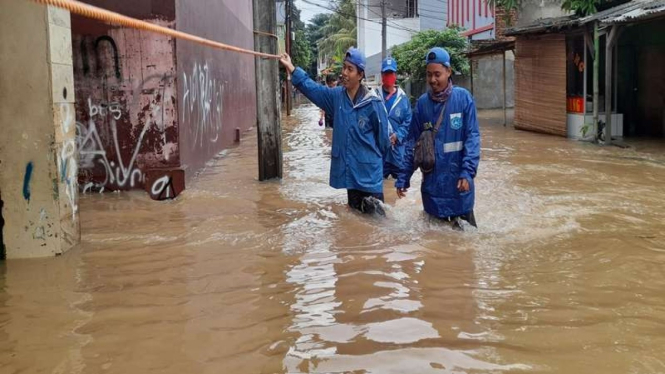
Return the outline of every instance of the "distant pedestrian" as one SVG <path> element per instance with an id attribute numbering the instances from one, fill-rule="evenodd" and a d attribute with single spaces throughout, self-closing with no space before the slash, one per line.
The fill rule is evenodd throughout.
<path id="1" fill-rule="evenodd" d="M 452 72 L 449 53 L 444 48 L 433 48 L 426 54 L 427 78 L 430 89 L 418 99 L 408 137 L 404 166 L 395 185 L 398 197 L 403 197 L 410 186 L 410 180 L 415 170 L 420 167 L 423 173 L 421 190 L 424 209 L 429 215 L 452 223 L 454 228 L 462 229 L 461 220 L 465 220 L 476 227 L 474 212 L 475 193 L 474 182 L 480 158 L 480 135 L 474 99 L 466 89 L 454 86 L 451 77 Z"/>
<path id="2" fill-rule="evenodd" d="M 392 129 L 390 137 L 392 146 L 390 151 L 384 155 L 384 166 L 383 170 L 384 178 L 391 176 L 396 179 L 402 167 L 405 150 L 405 142 L 409 131 L 409 127 L 412 119 L 412 113 L 409 98 L 401 88 L 396 85 L 397 73 L 397 62 L 391 57 L 387 57 L 382 63 L 381 73 L 382 75 L 382 86 L 376 89 L 377 94 L 382 100 L 385 106 Z"/>
<path id="3" fill-rule="evenodd" d="M 333 116 L 334 124 L 331 158 L 330 186 L 339 189 L 347 189 L 348 203 L 352 208 L 364 213 L 372 213 L 385 214 L 381 202 L 384 198 L 383 191 L 383 157 L 390 147 L 390 141 L 388 131 L 389 124 L 385 110 L 378 96 L 362 84 L 365 68 L 365 56 L 357 49 L 351 48 L 346 52 L 341 78 L 342 87 L 329 88 L 316 83 L 308 77 L 304 70 L 293 65 L 289 54 L 283 54 L 280 61 L 293 76 L 293 83 L 310 101 Z"/>
<path id="4" fill-rule="evenodd" d="M 321 127 L 324 123 L 326 128 L 333 128 L 333 123 L 334 121 L 332 113 L 321 110 L 321 114 L 319 124 Z M 338 84 L 337 79 L 333 74 L 328 74 L 325 79 L 325 83 L 327 87 L 332 88 L 337 87 Z"/>

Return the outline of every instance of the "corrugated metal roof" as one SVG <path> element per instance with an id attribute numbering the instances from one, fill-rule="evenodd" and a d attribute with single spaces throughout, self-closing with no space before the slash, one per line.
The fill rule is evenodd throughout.
<path id="1" fill-rule="evenodd" d="M 632 1 L 580 19 L 580 25 L 597 20 L 604 24 L 629 23 L 647 19 L 665 16 L 665 0 L 634 0 Z"/>
<path id="2" fill-rule="evenodd" d="M 568 28 L 572 28 L 581 26 L 591 22 L 598 21 L 602 24 L 606 25 L 638 22 L 660 17 L 665 17 L 665 0 L 634 0 L 594 14 L 586 17 L 567 16 L 554 18 L 541 19 L 531 24 L 506 30 L 506 36 L 525 34 L 556 32 Z"/>

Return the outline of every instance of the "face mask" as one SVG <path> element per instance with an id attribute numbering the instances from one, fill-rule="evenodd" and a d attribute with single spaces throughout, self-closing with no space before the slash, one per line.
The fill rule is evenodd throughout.
<path id="1" fill-rule="evenodd" d="M 382 80 L 383 86 L 388 88 L 390 87 L 394 87 L 396 83 L 396 73 L 392 72 L 382 73 Z"/>

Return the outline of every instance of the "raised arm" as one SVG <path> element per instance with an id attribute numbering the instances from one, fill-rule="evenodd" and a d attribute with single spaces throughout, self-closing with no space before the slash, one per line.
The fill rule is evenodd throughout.
<path id="1" fill-rule="evenodd" d="M 281 56 L 280 61 L 290 75 L 292 73 L 292 81 L 294 86 L 299 90 L 311 101 L 320 108 L 327 112 L 332 113 L 334 112 L 334 98 L 336 94 L 336 89 L 321 85 L 309 78 L 305 71 L 300 68 L 296 68 L 292 63 L 289 55 L 285 53 Z"/>

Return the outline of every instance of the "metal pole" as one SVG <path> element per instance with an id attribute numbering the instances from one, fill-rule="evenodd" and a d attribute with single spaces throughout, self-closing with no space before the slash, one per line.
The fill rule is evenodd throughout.
<path id="1" fill-rule="evenodd" d="M 473 66 L 473 58 L 471 58 L 469 59 L 470 65 L 470 90 L 472 97 L 474 94 L 474 85 Z"/>
<path id="2" fill-rule="evenodd" d="M 276 178 L 282 178 L 282 165 L 280 107 L 279 65 L 277 60 L 257 57 L 255 61 L 256 83 L 256 109 L 257 121 L 259 176 L 260 181 Z M 276 26 L 276 4 L 274 0 L 253 0 L 253 8 L 254 28 L 260 31 L 274 34 Z M 255 50 L 274 54 L 278 53 L 277 39 L 257 32 L 254 37 L 254 44 Z"/>
<path id="3" fill-rule="evenodd" d="M 504 123 L 504 127 L 507 126 L 507 99 L 506 70 L 506 51 L 504 50 L 502 54 L 503 60 L 503 107 Z"/>
<path id="4" fill-rule="evenodd" d="M 613 50 L 615 38 L 616 36 L 617 26 L 613 26 L 610 32 L 606 34 L 605 68 L 605 112 L 606 116 L 605 135 L 605 144 L 609 146 L 612 142 L 611 135 L 612 137 L 612 105 L 613 99 L 612 88 L 613 66 Z"/>
<path id="5" fill-rule="evenodd" d="M 292 51 L 291 48 L 291 0 L 286 0 L 285 8 L 286 12 L 285 20 L 286 24 L 286 30 L 285 47 L 286 51 L 290 56 Z M 291 76 L 287 71 L 286 75 L 287 79 L 286 84 L 286 98 L 285 103 L 287 116 L 291 116 L 291 109 L 292 105 L 291 100 Z"/>
<path id="6" fill-rule="evenodd" d="M 593 46 L 594 50 L 593 69 L 593 126 L 592 126 L 594 137 L 597 142 L 598 138 L 599 100 L 599 58 L 600 54 L 599 39 L 599 35 L 598 24 L 597 21 L 594 25 L 594 29 Z"/>
<path id="7" fill-rule="evenodd" d="M 386 9 L 386 5 L 385 0 L 382 0 L 381 3 L 382 25 L 382 30 L 381 28 L 382 36 L 382 60 L 386 58 L 387 52 L 387 28 Z"/>

